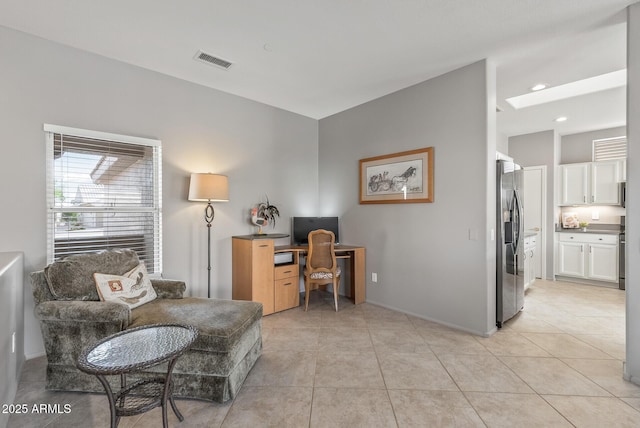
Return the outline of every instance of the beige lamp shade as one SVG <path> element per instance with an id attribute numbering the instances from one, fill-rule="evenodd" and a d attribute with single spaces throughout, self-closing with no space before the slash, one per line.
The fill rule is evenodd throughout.
<path id="1" fill-rule="evenodd" d="M 228 181 L 228 177 L 224 175 L 213 174 L 209 173 L 191 173 L 188 201 L 209 201 L 213 202 L 218 201 L 229 201 Z"/>

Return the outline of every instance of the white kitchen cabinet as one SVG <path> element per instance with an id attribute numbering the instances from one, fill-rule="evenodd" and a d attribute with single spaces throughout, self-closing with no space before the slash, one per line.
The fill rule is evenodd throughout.
<path id="1" fill-rule="evenodd" d="M 583 243 L 575 242 L 561 242 L 558 243 L 559 255 L 558 274 L 567 276 L 582 277 L 586 276 L 585 266 L 584 245 Z"/>
<path id="2" fill-rule="evenodd" d="M 597 205 L 616 205 L 620 204 L 619 186 L 620 178 L 620 162 L 616 160 L 612 161 L 591 162 L 591 196 L 590 203 Z"/>
<path id="3" fill-rule="evenodd" d="M 558 246 L 558 266 L 557 275 L 574 277 L 601 281 L 618 282 L 618 235 L 613 235 L 581 233 L 559 233 Z"/>
<path id="4" fill-rule="evenodd" d="M 588 265 L 588 278 L 597 280 L 617 282 L 618 280 L 618 245 L 600 244 L 589 244 Z"/>
<path id="5" fill-rule="evenodd" d="M 560 165 L 561 179 L 561 194 L 560 205 L 583 205 L 587 204 L 587 196 L 589 192 L 589 163 L 578 163 L 572 164 Z"/>
<path id="6" fill-rule="evenodd" d="M 627 165 L 626 159 L 622 159 L 617 162 L 619 162 L 620 174 L 620 182 L 626 182 L 626 163 Z"/>
<path id="7" fill-rule="evenodd" d="M 525 290 L 534 283 L 536 278 L 535 273 L 536 259 L 535 261 L 537 236 L 533 236 L 525 237 L 524 242 L 524 286 Z"/>
<path id="8" fill-rule="evenodd" d="M 620 161 L 616 160 L 614 161 L 607 161 L 571 164 L 560 165 L 561 186 L 560 205 L 568 206 L 571 205 L 620 205 L 619 189 L 620 175 Z"/>

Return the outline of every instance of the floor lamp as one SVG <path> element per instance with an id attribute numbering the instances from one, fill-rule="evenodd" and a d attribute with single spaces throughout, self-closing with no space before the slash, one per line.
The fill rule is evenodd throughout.
<path id="1" fill-rule="evenodd" d="M 205 211 L 205 220 L 208 232 L 208 268 L 208 276 L 207 297 L 210 298 L 211 290 L 211 224 L 214 218 L 214 209 L 211 202 L 225 202 L 229 200 L 228 183 L 228 176 L 208 173 L 191 173 L 188 201 L 195 201 L 208 202 Z"/>

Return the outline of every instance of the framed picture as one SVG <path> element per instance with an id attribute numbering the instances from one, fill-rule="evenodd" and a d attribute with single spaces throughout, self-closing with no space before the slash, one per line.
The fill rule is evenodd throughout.
<path id="1" fill-rule="evenodd" d="M 434 153 L 433 147 L 420 149 L 363 159 L 359 160 L 360 174 L 360 204 L 399 203 L 428 203 L 433 202 L 433 175 Z"/>

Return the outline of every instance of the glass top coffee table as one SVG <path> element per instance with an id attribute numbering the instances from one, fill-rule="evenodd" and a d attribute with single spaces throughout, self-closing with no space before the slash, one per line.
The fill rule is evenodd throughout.
<path id="1" fill-rule="evenodd" d="M 171 374 L 178 357 L 188 349 L 198 336 L 197 330 L 193 326 L 172 324 L 173 325 L 157 325 L 145 326 L 124 331 L 103 339 L 87 349 L 78 357 L 77 366 L 82 371 L 97 376 L 107 393 L 111 412 L 111 427 L 116 428 L 122 416 L 130 416 L 145 412 L 158 406 L 162 406 L 163 427 L 167 428 L 167 399 L 180 422 L 184 419 L 176 406 L 172 395 Z M 168 361 L 167 376 L 139 380 L 130 385 L 126 385 L 126 374 L 157 365 Z M 120 390 L 114 393 L 105 375 L 120 375 Z"/>

